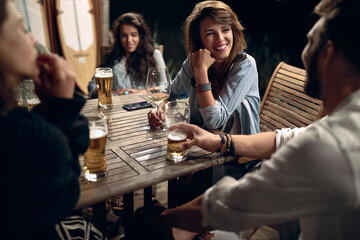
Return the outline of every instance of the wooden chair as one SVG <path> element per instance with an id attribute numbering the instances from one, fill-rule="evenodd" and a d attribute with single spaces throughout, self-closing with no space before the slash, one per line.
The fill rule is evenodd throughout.
<path id="1" fill-rule="evenodd" d="M 315 120 L 320 118 L 324 115 L 322 101 L 308 96 L 304 91 L 307 76 L 305 70 L 287 64 L 283 62 L 280 62 L 274 71 L 260 105 L 260 132 L 273 131 L 280 128 L 285 128 L 304 127 L 310 124 Z M 240 164 L 255 159 L 245 157 L 241 157 L 238 160 Z"/>
<path id="2" fill-rule="evenodd" d="M 308 96 L 304 91 L 307 76 L 305 70 L 280 62 L 274 71 L 260 105 L 260 132 L 273 131 L 280 128 L 288 128 L 303 127 L 307 126 L 324 115 L 323 106 L 322 101 Z M 293 221 L 270 226 L 279 232 L 280 238 L 286 240 L 291 239 L 298 234 L 300 230 L 298 220 Z M 247 157 L 238 157 L 238 163 L 243 163 L 256 159 Z"/>

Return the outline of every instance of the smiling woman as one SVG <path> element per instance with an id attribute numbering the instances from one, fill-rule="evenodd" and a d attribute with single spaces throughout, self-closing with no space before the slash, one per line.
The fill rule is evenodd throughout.
<path id="1" fill-rule="evenodd" d="M 171 85 L 171 100 L 189 97 L 191 113 L 191 123 L 211 129 L 219 129 L 229 133 L 244 134 L 253 134 L 259 132 L 259 118 L 258 113 L 260 100 L 258 88 L 258 75 L 254 58 L 244 52 L 246 45 L 243 33 L 243 28 L 236 15 L 227 4 L 219 1 L 205 1 L 197 4 L 187 18 L 184 26 L 185 40 L 185 47 L 189 55 Z M 149 119 L 150 124 L 156 126 L 160 121 L 159 115 L 154 109 Z"/>
<path id="2" fill-rule="evenodd" d="M 190 15 L 186 19 L 184 27 L 185 39 L 185 45 L 188 55 L 176 77 L 172 82 L 170 100 L 179 99 L 189 97 L 191 123 L 207 129 L 218 129 L 227 133 L 238 134 L 254 134 L 259 132 L 259 106 L 260 100 L 258 88 L 258 76 L 255 59 L 245 52 L 246 44 L 243 32 L 243 27 L 240 23 L 237 16 L 228 5 L 220 1 L 204 1 L 197 4 Z M 225 172 L 218 172 L 214 175 L 222 176 L 233 171 L 238 178 L 248 170 L 254 163 L 250 162 L 248 166 L 232 164 L 225 164 Z M 148 116 L 150 125 L 156 126 L 160 124 L 161 112 L 154 109 Z M 201 171 L 194 176 L 194 182 L 200 182 L 200 188 L 205 185 Z M 196 195 L 202 192 L 194 186 L 191 191 Z M 214 168 L 212 172 L 223 171 L 224 168 Z"/>

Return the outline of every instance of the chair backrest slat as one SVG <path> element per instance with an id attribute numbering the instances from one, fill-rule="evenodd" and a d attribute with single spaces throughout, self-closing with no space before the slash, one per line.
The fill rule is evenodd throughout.
<path id="1" fill-rule="evenodd" d="M 307 77 L 305 70 L 287 64 L 283 62 L 280 62 L 272 75 L 260 106 L 260 131 L 272 131 L 279 128 L 290 128 L 307 126 L 317 119 L 321 117 L 322 111 L 322 101 L 309 97 L 304 91 L 304 89 Z"/>

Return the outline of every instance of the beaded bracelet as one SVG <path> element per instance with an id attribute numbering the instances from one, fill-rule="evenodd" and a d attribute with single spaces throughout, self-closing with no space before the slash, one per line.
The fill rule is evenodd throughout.
<path id="1" fill-rule="evenodd" d="M 229 133 L 228 137 L 229 135 L 229 141 L 227 147 L 227 152 L 231 153 L 230 152 L 230 148 L 232 141 L 232 137 Z"/>
<path id="2" fill-rule="evenodd" d="M 221 144 L 222 144 L 218 150 L 217 151 L 217 152 L 221 152 L 222 147 L 225 143 L 225 138 L 223 134 L 219 134 L 219 135 L 221 139 Z"/>
<path id="3" fill-rule="evenodd" d="M 231 137 L 230 150 L 230 152 L 228 152 L 232 155 L 235 155 L 235 146 L 234 148 L 235 142 L 234 144 L 235 140 Z"/>
<path id="4" fill-rule="evenodd" d="M 226 147 L 225 145 L 226 149 L 225 152 L 229 152 L 230 150 L 231 136 L 229 134 L 225 134 L 226 140 Z"/>

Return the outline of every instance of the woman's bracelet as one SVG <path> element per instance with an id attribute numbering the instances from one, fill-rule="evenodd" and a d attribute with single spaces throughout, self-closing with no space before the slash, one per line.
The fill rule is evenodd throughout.
<path id="1" fill-rule="evenodd" d="M 212 89 L 211 87 L 211 83 L 206 83 L 204 84 L 196 85 L 196 89 L 198 93 L 199 93 L 211 90 Z"/>

